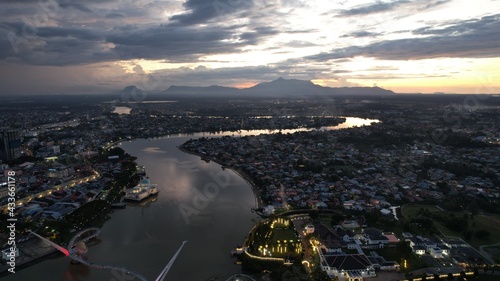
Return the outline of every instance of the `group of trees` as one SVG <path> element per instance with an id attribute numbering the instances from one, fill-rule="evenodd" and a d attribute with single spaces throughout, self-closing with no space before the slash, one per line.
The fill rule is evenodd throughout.
<path id="1" fill-rule="evenodd" d="M 477 215 L 480 210 L 490 213 L 496 214 L 500 214 L 500 202 L 497 200 L 490 200 L 484 196 L 478 195 L 472 199 L 469 195 L 461 193 L 456 194 L 451 194 L 447 196 L 446 200 L 442 203 L 442 207 L 450 211 L 461 211 L 466 210 L 473 216 Z"/>
<path id="2" fill-rule="evenodd" d="M 421 208 L 415 215 L 412 215 L 405 219 L 403 223 L 403 230 L 409 232 L 414 233 L 425 234 L 431 236 L 440 233 L 436 227 L 432 218 L 432 214 L 429 210 L 425 208 Z"/>
<path id="3" fill-rule="evenodd" d="M 426 208 L 422 208 L 415 214 L 417 215 L 411 217 L 403 223 L 403 228 L 405 231 L 421 233 L 436 234 L 439 232 L 434 224 L 434 220 L 438 222 L 442 225 L 455 232 L 462 234 L 465 240 L 471 240 L 474 236 L 479 239 L 488 239 L 491 234 L 487 229 L 475 229 L 475 223 L 470 221 L 471 217 L 468 213 L 464 213 L 462 216 L 458 216 L 453 213 L 448 213 L 447 215 L 443 212 L 432 212 Z"/>

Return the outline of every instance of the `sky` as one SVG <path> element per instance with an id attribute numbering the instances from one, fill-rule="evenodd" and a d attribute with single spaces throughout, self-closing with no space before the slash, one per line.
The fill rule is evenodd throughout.
<path id="1" fill-rule="evenodd" d="M 479 93 L 496 94 L 500 91 L 500 0 L 313 0 L 173 0 L 165 1 L 141 0 L 0 0 L 0 95 L 45 94 L 89 94 L 108 93 L 132 85 L 149 92 L 160 92 L 172 85 L 199 86 L 219 85 L 243 88 L 279 78 L 310 80 L 318 85 L 335 87 L 364 86 L 377 86 L 400 93 L 430 93 L 437 92 L 475 94 Z"/>

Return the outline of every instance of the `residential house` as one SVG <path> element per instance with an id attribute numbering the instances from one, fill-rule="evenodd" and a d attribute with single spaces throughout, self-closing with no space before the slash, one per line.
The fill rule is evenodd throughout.
<path id="1" fill-rule="evenodd" d="M 343 277 L 344 280 L 353 281 L 363 281 L 363 278 L 367 278 L 376 276 L 374 269 L 369 259 L 363 254 L 355 254 L 351 255 L 333 255 L 323 256 L 321 265 L 323 270 L 331 277 Z"/>

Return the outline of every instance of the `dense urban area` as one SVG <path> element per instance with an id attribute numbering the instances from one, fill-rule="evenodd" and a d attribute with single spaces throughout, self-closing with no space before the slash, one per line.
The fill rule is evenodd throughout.
<path id="1" fill-rule="evenodd" d="M 9 241 L 9 218 L 16 217 L 17 266 L 54 254 L 54 249 L 40 251 L 32 248 L 37 239 L 30 230 L 56 243 L 67 243 L 76 231 L 105 224 L 113 204 L 120 204 L 124 188 L 136 187 L 140 178 L 134 155 L 130 155 L 115 145 L 124 141 L 178 134 L 233 132 L 260 130 L 263 134 L 255 135 L 192 138 L 178 149 L 200 156 L 203 161 L 214 161 L 226 169 L 232 169 L 249 181 L 260 205 L 252 210 L 262 217 L 234 253 L 244 272 L 260 280 L 434 280 L 498 280 L 500 271 L 500 98 L 495 96 L 466 95 L 397 95 L 389 97 L 365 97 L 312 100 L 300 99 L 183 100 L 155 102 L 104 101 L 98 98 L 58 96 L 2 100 L 0 117 L 0 171 L 0 203 L 2 207 L 0 241 Z M 330 130 L 351 117 L 373 119 L 372 125 Z M 10 243 L 5 244 L 0 268 L 7 273 Z M 15 178 L 15 208 L 12 203 L 10 178 Z M 292 134 L 285 130 L 303 128 Z"/>

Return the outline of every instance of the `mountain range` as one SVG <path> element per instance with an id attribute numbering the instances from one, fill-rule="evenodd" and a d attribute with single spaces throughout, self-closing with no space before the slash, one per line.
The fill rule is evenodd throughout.
<path id="1" fill-rule="evenodd" d="M 251 97 L 266 98 L 298 98 L 317 97 L 340 96 L 386 96 L 396 94 L 392 91 L 383 89 L 379 87 L 326 87 L 315 84 L 307 80 L 287 79 L 281 78 L 272 81 L 260 83 L 252 87 L 243 89 L 213 85 L 204 87 L 179 86 L 173 85 L 158 94 L 165 97 L 227 97 L 238 98 Z M 136 86 L 128 86 L 121 92 L 130 92 L 131 87 Z"/>

